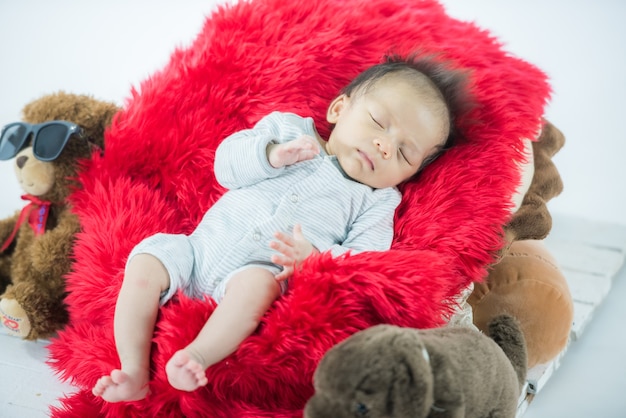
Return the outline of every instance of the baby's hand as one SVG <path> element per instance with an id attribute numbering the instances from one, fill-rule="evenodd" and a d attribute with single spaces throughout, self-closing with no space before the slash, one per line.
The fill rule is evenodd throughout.
<path id="1" fill-rule="evenodd" d="M 306 135 L 304 135 L 294 140 L 280 144 L 270 144 L 267 148 L 267 155 L 270 165 L 275 168 L 279 168 L 285 166 L 294 164 L 298 162 L 309 160 L 313 158 L 320 153 L 320 145 L 316 138 Z"/>
<path id="2" fill-rule="evenodd" d="M 280 253 L 272 256 L 271 261 L 276 264 L 283 266 L 283 271 L 275 276 L 277 281 L 281 281 L 287 279 L 293 274 L 294 268 L 300 264 L 311 254 L 318 251 L 309 241 L 305 239 L 300 225 L 296 224 L 293 229 L 293 237 L 281 232 L 275 232 L 276 241 L 270 241 L 270 247 Z"/>

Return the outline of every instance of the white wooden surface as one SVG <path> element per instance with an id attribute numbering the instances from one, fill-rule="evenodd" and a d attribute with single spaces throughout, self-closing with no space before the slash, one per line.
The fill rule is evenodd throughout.
<path id="1" fill-rule="evenodd" d="M 565 217 L 555 217 L 553 230 L 546 240 L 546 244 L 559 263 L 568 281 L 574 301 L 575 316 L 569 344 L 575 344 L 591 320 L 596 309 L 604 300 L 609 292 L 615 276 L 623 265 L 626 253 L 626 226 L 600 223 Z M 27 342 L 0 332 L 0 418 L 38 418 L 48 416 L 48 405 L 58 405 L 58 398 L 75 390 L 71 385 L 59 381 L 45 363 L 47 358 L 46 341 Z M 557 373 L 562 360 L 567 356 L 567 347 L 558 357 L 548 364 L 540 365 L 529 371 L 527 391 L 520 399 L 518 418 L 525 414 L 535 396 L 541 396 L 541 391 L 553 374 Z"/>
<path id="2" fill-rule="evenodd" d="M 626 254 L 626 226 L 596 222 L 561 216 L 556 218 L 551 233 L 544 243 L 556 259 L 567 280 L 574 303 L 574 317 L 569 344 L 573 344 L 581 336 L 593 317 L 595 311 L 605 299 L 611 289 L 614 278 L 623 266 Z M 538 365 L 528 372 L 527 396 L 521 401 L 518 413 L 518 418 L 523 415 L 534 398 L 543 389 L 550 378 L 559 368 L 563 359 L 567 354 L 568 345 L 557 357 L 547 364 Z"/>
<path id="3" fill-rule="evenodd" d="M 73 392 L 74 388 L 67 384 L 59 381 L 45 363 L 47 358 L 46 341 L 39 341 L 35 342 L 22 340 L 2 332 L 0 336 L 0 418 L 38 418 L 48 416 L 48 405 L 59 405 L 57 399 L 65 394 Z"/>

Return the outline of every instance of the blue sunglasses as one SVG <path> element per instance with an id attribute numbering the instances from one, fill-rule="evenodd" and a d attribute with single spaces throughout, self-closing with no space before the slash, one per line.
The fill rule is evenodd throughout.
<path id="1" fill-rule="evenodd" d="M 31 134 L 33 135 L 33 152 L 35 157 L 40 160 L 48 162 L 57 159 L 67 144 L 72 135 L 83 138 L 82 129 L 76 124 L 65 121 L 52 121 L 34 125 L 24 122 L 17 122 L 8 124 L 3 127 L 0 137 L 0 160 L 8 160 L 16 156 L 26 145 Z"/>

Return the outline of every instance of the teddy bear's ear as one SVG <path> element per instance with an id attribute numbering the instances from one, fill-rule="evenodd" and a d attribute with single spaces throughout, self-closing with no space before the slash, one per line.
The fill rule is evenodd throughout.
<path id="1" fill-rule="evenodd" d="M 104 132 L 111 123 L 119 108 L 112 103 L 99 101 L 91 99 L 90 102 L 90 107 L 91 111 L 79 125 L 84 129 L 84 133 L 91 142 L 97 145 L 103 150 L 105 146 L 104 139 Z"/>
<path id="2" fill-rule="evenodd" d="M 83 130 L 84 135 L 93 143 L 104 149 L 104 131 L 110 124 L 112 119 L 119 109 L 114 103 L 98 100 L 88 95 L 80 95 L 61 92 L 45 95 L 25 106 L 22 112 L 24 121 L 35 124 L 53 120 L 64 120 L 78 124 Z"/>

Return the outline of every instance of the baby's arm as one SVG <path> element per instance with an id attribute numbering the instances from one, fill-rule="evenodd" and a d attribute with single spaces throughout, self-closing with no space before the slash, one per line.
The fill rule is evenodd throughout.
<path id="1" fill-rule="evenodd" d="M 321 250 L 331 252 L 333 256 L 338 256 L 349 251 L 353 254 L 365 251 L 384 251 L 390 249 L 394 233 L 393 221 L 396 209 L 401 199 L 400 193 L 395 189 L 378 189 L 379 196 L 378 201 L 359 216 L 351 226 L 346 238 L 343 242 Z M 270 242 L 270 247 L 279 253 L 272 256 L 271 261 L 284 267 L 283 271 L 276 276 L 276 280 L 284 280 L 290 277 L 296 267 L 312 254 L 321 251 L 303 236 L 301 225 L 295 224 L 293 231 L 293 236 L 280 232 L 275 233 L 276 241 Z"/>
<path id="2" fill-rule="evenodd" d="M 394 234 L 394 218 L 396 209 L 400 202 L 401 196 L 399 192 L 395 189 L 388 188 L 377 190 L 379 197 L 376 203 L 359 215 L 350 227 L 347 235 L 344 241 L 329 248 L 333 256 L 338 256 L 349 251 L 353 254 L 365 251 L 385 251 L 390 249 Z"/>
<path id="3" fill-rule="evenodd" d="M 268 161 L 273 168 L 278 168 L 294 164 L 298 162 L 309 160 L 313 158 L 320 153 L 320 145 L 316 139 L 308 135 L 303 135 L 298 138 L 289 142 L 277 144 L 269 144 L 267 148 L 267 157 Z"/>
<path id="4" fill-rule="evenodd" d="M 240 131 L 233 134 L 224 140 L 217 148 L 214 163 L 215 176 L 220 185 L 229 189 L 235 189 L 254 184 L 265 179 L 276 177 L 282 173 L 282 167 L 294 161 L 301 161 L 312 158 L 315 154 L 319 153 L 319 144 L 314 141 L 297 136 L 300 132 L 304 132 L 306 127 L 305 119 L 299 117 L 295 115 L 273 112 L 260 120 L 253 128 Z M 279 147 L 277 155 L 272 152 L 275 165 L 270 163 L 270 151 L 281 145 L 296 141 L 296 145 L 290 145 L 285 148 Z M 314 154 L 309 156 L 311 150 L 307 147 L 312 147 Z"/>
<path id="5" fill-rule="evenodd" d="M 276 241 L 270 242 L 270 247 L 279 253 L 272 256 L 271 261 L 276 264 L 283 266 L 283 271 L 276 276 L 276 280 L 284 280 L 290 277 L 296 267 L 306 259 L 310 254 L 320 252 L 303 236 L 301 225 L 296 224 L 293 229 L 293 236 L 280 232 L 275 233 Z"/>

